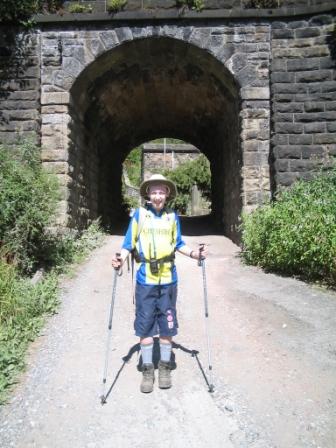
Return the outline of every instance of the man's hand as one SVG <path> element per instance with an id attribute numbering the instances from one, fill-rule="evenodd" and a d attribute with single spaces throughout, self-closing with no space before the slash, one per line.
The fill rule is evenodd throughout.
<path id="1" fill-rule="evenodd" d="M 206 245 L 204 244 L 200 244 L 200 246 L 198 250 L 192 250 L 190 254 L 190 256 L 191 258 L 199 260 L 200 259 L 205 259 L 208 253 L 208 250 Z"/>
<path id="2" fill-rule="evenodd" d="M 205 260 L 207 252 L 206 246 L 205 243 L 201 243 L 199 244 L 198 259 L 198 266 L 202 266 L 202 261 Z"/>
<path id="3" fill-rule="evenodd" d="M 116 253 L 115 257 L 113 258 L 112 259 L 112 265 L 115 270 L 119 270 L 122 266 L 123 262 L 120 253 Z"/>
<path id="4" fill-rule="evenodd" d="M 204 260 L 206 257 L 208 252 L 207 247 L 205 243 L 201 243 L 199 244 L 198 259 L 200 260 Z"/>

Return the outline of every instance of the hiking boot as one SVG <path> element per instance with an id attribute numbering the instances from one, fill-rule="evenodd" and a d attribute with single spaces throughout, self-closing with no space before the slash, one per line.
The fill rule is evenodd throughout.
<path id="1" fill-rule="evenodd" d="M 141 384 L 140 389 L 142 393 L 149 393 L 153 391 L 154 377 L 154 365 L 152 364 L 143 364 L 143 369 L 142 367 L 143 372 L 143 376 Z"/>
<path id="2" fill-rule="evenodd" d="M 172 386 L 171 375 L 171 371 L 170 362 L 165 362 L 160 360 L 158 365 L 159 377 L 159 388 L 163 389 L 167 389 L 171 387 Z"/>

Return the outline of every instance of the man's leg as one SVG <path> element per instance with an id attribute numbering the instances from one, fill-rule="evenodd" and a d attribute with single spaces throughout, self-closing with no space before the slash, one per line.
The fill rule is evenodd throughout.
<path id="1" fill-rule="evenodd" d="M 171 285 L 167 285 L 161 288 L 160 305 L 160 312 L 158 320 L 160 331 L 160 350 L 159 373 L 159 387 L 163 389 L 167 389 L 171 387 L 172 384 L 171 379 L 171 367 L 172 337 L 176 335 L 178 324 L 176 315 L 177 284 L 173 284 Z"/>
<path id="2" fill-rule="evenodd" d="M 159 375 L 159 388 L 163 389 L 167 389 L 172 386 L 171 375 L 171 365 L 170 363 L 172 347 L 172 337 L 160 337 L 160 359 L 158 367 Z"/>
<path id="3" fill-rule="evenodd" d="M 140 338 L 140 348 L 141 348 L 143 376 L 140 388 L 141 392 L 145 393 L 149 393 L 153 391 L 154 379 L 153 351 L 153 337 L 147 337 L 145 338 Z"/>
<path id="4" fill-rule="evenodd" d="M 164 362 L 170 362 L 172 349 L 172 337 L 166 336 L 161 336 L 160 339 L 160 360 Z"/>
<path id="5" fill-rule="evenodd" d="M 153 349 L 153 339 L 152 335 L 156 333 L 156 321 L 155 302 L 156 296 L 154 287 L 150 285 L 142 285 L 137 282 L 135 294 L 136 302 L 136 315 L 134 325 L 136 335 L 140 337 L 140 346 L 142 358 L 142 366 L 143 376 L 140 388 L 141 392 L 147 393 L 152 392 L 154 381 Z"/>
<path id="6" fill-rule="evenodd" d="M 153 362 L 153 346 L 154 342 L 152 337 L 146 337 L 144 338 L 140 337 L 140 344 L 142 359 L 142 363 L 145 364 L 152 364 Z"/>

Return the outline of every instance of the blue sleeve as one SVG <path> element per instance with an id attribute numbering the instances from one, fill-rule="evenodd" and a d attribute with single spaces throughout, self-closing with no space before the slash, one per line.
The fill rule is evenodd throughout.
<path id="1" fill-rule="evenodd" d="M 177 214 L 175 214 L 176 226 L 176 250 L 180 249 L 182 247 L 186 244 L 182 238 L 181 231 L 180 220 Z"/>
<path id="2" fill-rule="evenodd" d="M 122 248 L 127 250 L 131 252 L 135 245 L 135 241 L 137 233 L 138 222 L 139 218 L 139 209 L 136 209 L 136 210 L 129 223 L 127 231 L 125 235 L 124 241 L 122 247 Z"/>

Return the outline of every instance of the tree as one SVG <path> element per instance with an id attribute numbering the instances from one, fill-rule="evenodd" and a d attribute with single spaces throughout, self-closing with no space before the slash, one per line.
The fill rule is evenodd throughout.
<path id="1" fill-rule="evenodd" d="M 197 159 L 183 163 L 174 170 L 164 170 L 163 173 L 167 178 L 175 182 L 178 190 L 178 196 L 169 204 L 181 214 L 186 213 L 190 200 L 191 189 L 193 185 L 197 185 L 198 189 L 201 190 L 203 197 L 210 201 L 211 199 L 211 174 L 209 161 L 204 155 L 200 155 Z"/>

